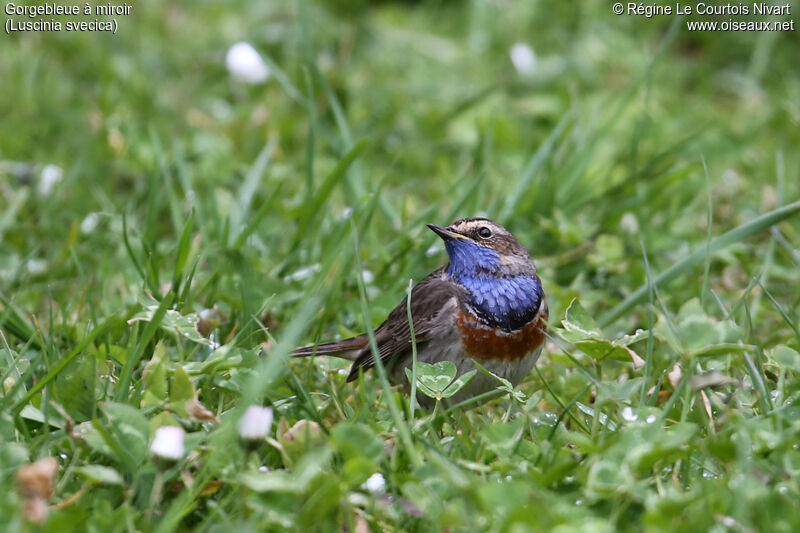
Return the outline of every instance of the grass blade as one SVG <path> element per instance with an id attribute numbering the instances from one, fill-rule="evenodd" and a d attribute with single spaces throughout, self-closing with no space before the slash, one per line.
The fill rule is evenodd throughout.
<path id="1" fill-rule="evenodd" d="M 665 285 L 679 276 L 688 272 L 703 261 L 705 257 L 725 248 L 730 245 L 748 238 L 800 212 L 800 201 L 799 201 L 771 211 L 733 229 L 711 241 L 708 245 L 697 250 L 654 278 L 652 283 L 656 288 Z M 644 301 L 648 297 L 648 283 L 635 291 L 600 318 L 598 322 L 601 327 L 607 326 L 614 322 L 633 307 Z"/>
<path id="2" fill-rule="evenodd" d="M 147 324 L 142 335 L 129 355 L 124 366 L 120 377 L 119 384 L 115 401 L 119 402 L 123 402 L 127 399 L 129 392 L 129 387 L 134 367 L 137 365 L 143 354 L 146 347 L 155 334 L 160 324 L 168 309 L 170 308 L 175 297 L 175 293 L 170 291 L 163 299 L 153 316 Z"/>
<path id="3" fill-rule="evenodd" d="M 293 250 L 305 236 L 308 229 L 316 218 L 316 214 L 319 212 L 322 205 L 330 196 L 335 186 L 339 182 L 353 162 L 360 156 L 368 144 L 367 139 L 361 139 L 351 148 L 328 175 L 320 186 L 318 191 L 313 200 L 305 209 L 305 214 L 299 223 L 292 247 Z"/>
<path id="4" fill-rule="evenodd" d="M 67 356 L 63 358 L 54 366 L 50 372 L 42 378 L 18 401 L 17 401 L 12 409 L 12 414 L 17 415 L 28 402 L 46 386 L 50 383 L 79 355 L 85 350 L 93 340 L 106 331 L 117 318 L 111 316 L 89 333 Z"/>
<path id="5" fill-rule="evenodd" d="M 511 200 L 505 203 L 504 207 L 498 216 L 499 220 L 507 220 L 516 210 L 520 200 L 525 197 L 525 192 L 542 169 L 548 159 L 552 154 L 558 141 L 571 121 L 573 114 L 568 112 L 561 119 L 544 142 L 539 147 L 531 158 L 517 181 L 514 189 L 505 197 Z"/>
<path id="6" fill-rule="evenodd" d="M 178 245 L 172 289 L 177 294 L 179 291 L 181 282 L 188 259 L 191 246 L 191 235 L 194 217 L 194 209 L 193 209 L 183 228 L 180 240 Z"/>

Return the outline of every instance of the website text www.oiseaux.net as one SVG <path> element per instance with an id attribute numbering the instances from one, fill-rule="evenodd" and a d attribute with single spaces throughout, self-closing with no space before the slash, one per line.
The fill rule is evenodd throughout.
<path id="1" fill-rule="evenodd" d="M 629 2 L 625 3 L 617 2 L 612 7 L 613 12 L 617 15 L 637 16 L 647 18 L 675 15 L 692 16 L 692 20 L 685 20 L 686 28 L 691 31 L 796 31 L 795 20 L 790 19 L 792 6 L 788 3 L 779 5 L 763 2 L 714 4 L 701 2 L 695 3 L 657 3 Z M 744 17 L 780 17 L 780 20 L 748 20 Z M 697 17 L 714 17 L 714 20 L 697 20 Z M 725 16 L 731 17 L 726 20 L 719 18 Z"/>

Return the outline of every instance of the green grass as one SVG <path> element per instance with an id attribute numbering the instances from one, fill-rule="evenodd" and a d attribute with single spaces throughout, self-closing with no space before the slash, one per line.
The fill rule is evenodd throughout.
<path id="1" fill-rule="evenodd" d="M 796 33 L 690 33 L 678 17 L 616 17 L 604 2 L 329 2 L 138 2 L 113 36 L 96 33 L 3 34 L 0 62 L 0 362 L 0 516 L 7 531 L 365 531 L 637 531 L 796 531 L 800 526 L 800 423 L 800 247 L 800 89 Z M 551 310 L 551 335 L 539 365 L 519 389 L 475 409 L 412 410 L 407 396 L 388 388 L 376 371 L 348 385 L 341 360 L 287 358 L 295 346 L 375 328 L 410 286 L 447 260 L 442 245 L 424 225 L 472 215 L 489 215 L 513 231 L 536 258 Z M 15 478 L 20 466 L 48 456 L 58 460 L 49 516 L 41 527 L 26 522 Z M 274 74 L 266 84 L 248 87 L 231 81 L 224 67 L 225 50 L 243 39 L 262 52 Z M 251 453 L 239 445 L 236 422 L 250 404 L 272 405 L 276 416 L 270 438 Z M 177 424 L 186 430 L 186 455 L 175 464 L 158 463 L 148 451 L 157 427 Z M 533 75 L 519 75 L 508 58 L 515 42 L 528 42 L 538 55 Z M 64 172 L 48 195 L 39 188 L 47 164 Z M 372 493 L 362 483 L 380 473 L 386 486 Z M 208 414 L 186 407 L 195 395 Z"/>

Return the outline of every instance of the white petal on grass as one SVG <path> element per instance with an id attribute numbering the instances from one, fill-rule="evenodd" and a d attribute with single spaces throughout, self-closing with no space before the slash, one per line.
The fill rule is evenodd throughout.
<path id="1" fill-rule="evenodd" d="M 314 264 L 307 267 L 302 268 L 284 277 L 284 282 L 301 281 L 309 278 L 316 273 L 321 270 L 321 264 Z"/>
<path id="2" fill-rule="evenodd" d="M 368 285 L 372 283 L 374 280 L 374 275 L 370 270 L 366 269 L 364 269 L 362 273 L 364 283 Z"/>
<path id="3" fill-rule="evenodd" d="M 536 65 L 536 56 L 532 47 L 525 43 L 516 43 L 510 48 L 509 55 L 512 63 L 519 74 L 525 75 L 529 75 L 534 73 Z"/>
<path id="4" fill-rule="evenodd" d="M 225 60 L 226 68 L 233 78 L 244 83 L 255 84 L 263 83 L 268 79 L 270 74 L 269 69 L 259 53 L 253 46 L 246 42 L 240 42 L 233 45 L 227 52 Z"/>
<path id="5" fill-rule="evenodd" d="M 26 267 L 29 273 L 36 275 L 41 274 L 45 272 L 47 268 L 47 261 L 40 259 L 29 259 L 26 263 Z"/>
<path id="6" fill-rule="evenodd" d="M 93 232 L 96 228 L 99 223 L 100 217 L 99 213 L 93 212 L 87 215 L 83 220 L 80 225 L 80 229 L 81 233 L 85 234 L 89 234 Z"/>
<path id="7" fill-rule="evenodd" d="M 233 108 L 230 103 L 222 99 L 216 99 L 212 100 L 208 108 L 212 116 L 216 119 L 222 121 L 228 120 L 232 116 L 234 112 Z"/>
<path id="8" fill-rule="evenodd" d="M 632 234 L 636 234 L 639 230 L 639 226 L 637 218 L 634 214 L 630 212 L 626 212 L 622 217 L 620 223 L 620 228 L 627 233 Z"/>
<path id="9" fill-rule="evenodd" d="M 441 245 L 437 242 L 433 244 L 426 250 L 425 254 L 426 256 L 427 257 L 431 257 L 439 253 L 442 249 Z"/>
<path id="10" fill-rule="evenodd" d="M 163 426 L 156 429 L 155 437 L 150 447 L 150 451 L 159 458 L 168 460 L 177 461 L 183 458 L 184 452 L 184 433 L 183 429 L 177 426 Z"/>
<path id="11" fill-rule="evenodd" d="M 362 484 L 362 488 L 372 493 L 377 493 L 385 491 L 386 483 L 384 476 L 380 473 L 374 473 Z"/>
<path id="12" fill-rule="evenodd" d="M 634 411 L 631 406 L 625 406 L 622 411 L 622 417 L 625 421 L 630 422 L 634 422 L 638 419 L 638 415 Z"/>
<path id="13" fill-rule="evenodd" d="M 240 436 L 243 440 L 250 441 L 263 440 L 269 435 L 273 420 L 273 409 L 266 407 L 251 405 L 246 410 L 238 424 L 238 431 Z"/>
<path id="14" fill-rule="evenodd" d="M 40 178 L 38 184 L 37 191 L 40 196 L 46 196 L 50 195 L 54 187 L 63 177 L 63 170 L 59 166 L 50 164 L 45 166 L 40 173 Z"/>

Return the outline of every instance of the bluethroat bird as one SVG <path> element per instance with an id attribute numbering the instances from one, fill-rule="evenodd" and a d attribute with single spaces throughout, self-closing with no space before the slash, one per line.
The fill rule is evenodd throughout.
<path id="1" fill-rule="evenodd" d="M 526 248 L 504 226 L 485 218 L 464 218 L 445 227 L 429 224 L 429 228 L 443 239 L 449 256 L 449 264 L 436 270 L 414 286 L 411 292 L 411 312 L 419 361 L 431 364 L 444 360 L 452 362 L 460 375 L 475 368 L 474 361 L 515 385 L 527 376 L 541 353 L 545 335 L 548 307 L 537 270 Z M 378 352 L 392 383 L 410 385 L 404 369 L 412 367 L 412 338 L 408 321 L 407 303 L 405 298 L 375 331 Z M 346 340 L 307 346 L 293 352 L 294 356 L 329 355 L 353 361 L 347 382 L 357 379 L 360 371 L 372 368 L 375 362 L 366 333 Z M 498 383 L 492 377 L 479 373 L 450 400 L 456 403 L 495 389 Z M 419 398 L 424 406 L 431 404 L 427 398 Z"/>

